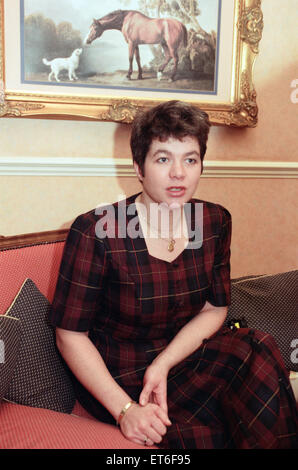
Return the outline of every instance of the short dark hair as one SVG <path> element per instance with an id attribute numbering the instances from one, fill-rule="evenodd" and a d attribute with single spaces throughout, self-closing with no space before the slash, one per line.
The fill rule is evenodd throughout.
<path id="1" fill-rule="evenodd" d="M 138 113 L 133 122 L 130 142 L 133 159 L 138 165 L 142 174 L 144 175 L 144 163 L 151 144 L 154 139 L 164 141 L 171 137 L 181 139 L 187 136 L 194 136 L 198 141 L 200 149 L 200 158 L 203 169 L 203 161 L 207 147 L 207 142 L 210 126 L 208 114 L 196 106 L 176 100 L 172 100 L 158 105 L 144 112 Z"/>

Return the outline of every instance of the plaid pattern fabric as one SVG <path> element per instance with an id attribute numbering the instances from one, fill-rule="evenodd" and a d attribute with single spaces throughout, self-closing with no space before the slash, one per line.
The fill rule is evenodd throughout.
<path id="1" fill-rule="evenodd" d="M 231 217 L 228 211 L 219 205 L 203 201 L 192 200 L 192 229 L 195 225 L 195 202 L 203 202 L 203 243 L 201 247 L 186 249 L 171 263 L 157 259 L 149 254 L 143 237 L 120 236 L 121 232 L 122 209 L 118 203 L 108 207 L 98 217 L 93 210 L 78 217 L 72 226 L 66 242 L 50 317 L 52 324 L 62 328 L 79 331 L 89 331 L 89 336 L 100 352 L 111 374 L 133 399 L 138 400 L 145 370 L 155 357 L 187 322 L 201 310 L 207 300 L 214 305 L 223 306 L 230 304 L 230 257 Z M 240 349 L 240 357 L 233 339 L 236 335 L 228 330 L 226 334 L 207 344 L 170 371 L 168 392 L 169 412 L 173 424 L 163 441 L 163 446 L 174 448 L 216 448 L 241 446 L 233 434 L 239 425 L 235 415 L 235 426 L 229 429 L 229 421 L 221 405 L 224 394 L 221 390 L 227 388 L 232 378 L 238 393 L 244 381 L 238 376 L 249 350 L 245 338 L 237 343 Z M 83 406 L 98 419 L 108 422 L 114 422 L 108 412 L 78 383 L 77 394 Z M 126 200 L 124 208 L 127 214 L 126 229 L 133 224 L 139 228 L 134 201 L 137 194 Z M 103 220 L 109 236 L 105 238 L 98 237 L 98 229 Z M 254 403 L 255 391 L 253 387 L 248 393 L 250 400 Z M 115 237 L 113 231 L 114 215 L 116 220 Z M 285 416 L 290 416 L 285 405 Z M 261 373 L 259 384 L 263 384 Z M 203 350 L 206 358 L 201 357 Z M 249 368 L 249 362 L 243 370 Z M 211 405 L 211 414 L 207 411 Z"/>
<path id="2" fill-rule="evenodd" d="M 79 216 L 71 227 L 65 246 L 52 308 L 51 320 L 53 324 L 63 328 L 80 331 L 101 331 L 118 340 L 158 340 L 172 337 L 186 322 L 200 311 L 206 300 L 215 305 L 228 305 L 230 301 L 230 252 L 231 218 L 227 210 L 216 204 L 204 202 L 204 220 L 203 243 L 201 248 L 186 249 L 171 263 L 163 261 L 149 255 L 143 237 L 114 237 L 113 229 L 114 213 L 110 209 L 115 209 L 116 227 L 115 232 L 122 230 L 119 222 L 118 203 L 107 208 L 107 214 L 96 215 L 94 210 Z M 126 207 L 130 207 L 130 213 L 127 217 L 127 227 L 134 222 L 136 216 L 135 195 L 126 200 Z M 98 225 L 104 217 L 109 237 L 99 238 L 96 234 Z M 192 210 L 192 223 L 196 212 Z"/>
<path id="3" fill-rule="evenodd" d="M 298 445 L 298 416 L 295 400 L 279 350 L 272 336 L 257 330 L 245 329 L 232 330 L 225 328 L 206 341 L 192 357 L 187 359 L 179 371 L 170 375 L 168 383 L 168 398 L 169 413 L 174 424 L 169 429 L 162 443 L 162 447 L 211 449 L 215 448 L 260 449 L 295 449 Z"/>

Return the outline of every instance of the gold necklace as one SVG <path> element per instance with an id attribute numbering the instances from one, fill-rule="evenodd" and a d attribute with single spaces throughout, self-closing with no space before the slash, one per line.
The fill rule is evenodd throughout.
<path id="1" fill-rule="evenodd" d="M 159 232 L 154 230 L 148 223 L 147 220 L 145 220 L 143 219 L 147 226 L 150 236 L 152 233 L 152 231 L 158 236 L 154 238 L 159 238 L 168 242 L 168 244 L 167 248 L 169 252 L 173 252 L 174 251 L 176 242 L 174 238 L 172 237 L 168 238 L 162 237 L 160 233 Z M 142 216 L 141 217 L 142 219 Z"/>
<path id="2" fill-rule="evenodd" d="M 168 249 L 169 252 L 173 252 L 174 250 L 176 241 L 174 239 L 170 239 L 168 245 L 167 249 Z"/>
<path id="3" fill-rule="evenodd" d="M 144 216 L 141 212 L 140 208 L 139 206 L 138 213 L 139 220 L 142 220 L 146 225 L 149 231 L 148 233 L 151 235 L 153 231 L 153 234 L 158 235 L 154 238 L 159 238 L 168 242 L 168 244 L 167 248 L 169 252 L 173 252 L 174 251 L 176 242 L 174 238 L 172 237 L 169 238 L 161 237 L 161 234 L 158 232 L 159 231 L 154 229 L 148 224 L 147 217 Z"/>

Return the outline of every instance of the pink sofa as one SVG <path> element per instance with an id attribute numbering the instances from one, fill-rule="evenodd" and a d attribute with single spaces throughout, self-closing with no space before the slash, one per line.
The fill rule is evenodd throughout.
<path id="1" fill-rule="evenodd" d="M 18 403 L 13 403 L 4 398 L 0 404 L 0 449 L 148 449 L 147 447 L 139 446 L 125 439 L 118 427 L 99 422 L 87 413 L 76 400 L 71 413 L 63 413 L 59 411 L 32 406 L 28 406 Z M 32 280 L 44 296 L 51 302 L 54 294 L 55 286 L 67 230 L 39 233 L 19 236 L 0 238 L 0 315 L 5 314 L 10 307 L 24 282 L 28 278 Z M 1 339 L 1 324 L 0 326 L 0 341 Z"/>
<path id="2" fill-rule="evenodd" d="M 99 422 L 92 417 L 75 400 L 73 408 L 67 413 L 42 407 L 26 402 L 7 399 L 5 395 L 0 404 L 0 449 L 7 449 L 149 449 L 145 447 L 136 445 L 125 439 L 119 429 L 115 426 Z M 67 230 L 53 231 L 9 237 L 0 237 L 0 316 L 9 315 L 9 310 L 26 279 L 31 279 L 42 295 L 50 302 L 53 298 L 56 282 Z M 291 375 L 296 396 L 298 398 L 297 381 L 297 372 Z M 0 324 L 0 342 L 1 340 L 1 322 Z"/>

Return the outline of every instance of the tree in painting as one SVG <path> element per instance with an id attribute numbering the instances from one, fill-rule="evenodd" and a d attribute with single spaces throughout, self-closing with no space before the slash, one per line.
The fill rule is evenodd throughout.
<path id="1" fill-rule="evenodd" d="M 81 47 L 82 43 L 81 33 L 73 29 L 71 23 L 67 22 L 62 22 L 56 26 L 53 20 L 46 18 L 41 14 L 31 14 L 25 18 L 24 25 L 24 44 L 25 72 L 30 73 L 44 72 L 45 68 L 42 62 L 42 58 L 45 57 L 50 60 L 56 57 L 66 57 L 70 55 L 74 49 Z"/>
<path id="2" fill-rule="evenodd" d="M 138 10 L 150 17 L 159 17 L 164 16 L 174 17 L 182 21 L 188 30 L 188 46 L 180 51 L 180 67 L 181 71 L 190 71 L 195 74 L 213 74 L 215 65 L 216 35 L 216 31 L 206 32 L 202 27 L 198 19 L 201 13 L 199 6 L 200 0 L 138 0 Z M 155 69 L 160 65 L 163 59 L 163 54 L 160 46 L 151 46 L 152 53 L 154 54 L 154 58 L 151 64 Z M 124 8 L 129 8 L 130 0 L 120 0 Z"/>

